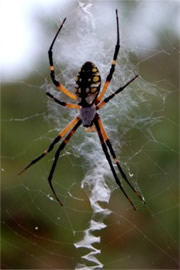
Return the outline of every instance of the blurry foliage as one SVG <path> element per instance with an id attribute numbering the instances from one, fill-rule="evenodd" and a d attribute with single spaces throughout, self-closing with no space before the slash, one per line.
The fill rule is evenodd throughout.
<path id="1" fill-rule="evenodd" d="M 55 133 L 49 135 L 48 130 L 53 129 L 53 123 L 47 120 L 48 114 L 46 105 L 47 99 L 43 88 L 44 78 L 50 79 L 47 73 L 48 67 L 40 63 L 42 75 L 44 66 L 44 75 L 39 76 L 34 72 L 22 82 L 8 83 L 1 85 L 2 115 L 1 127 L 2 131 L 1 153 L 2 159 L 2 184 L 1 188 L 2 208 L 2 268 L 59 268 L 63 269 L 74 268 L 84 250 L 75 250 L 73 243 L 82 239 L 82 231 L 86 228 L 91 215 L 91 211 L 87 196 L 80 188 L 80 183 L 86 170 L 82 168 L 83 158 L 77 160 L 73 155 L 70 146 L 68 150 L 69 154 L 62 156 L 60 165 L 57 169 L 54 182 L 65 205 L 63 209 L 48 199 L 47 194 L 51 193 L 48 185 L 47 178 L 52 161 L 53 153 L 21 177 L 17 177 L 18 171 L 34 157 L 46 148 Z M 141 62 L 145 57 L 130 57 L 140 64 L 138 72 L 144 80 L 157 84 L 169 92 L 164 105 L 163 121 L 152 128 L 157 143 L 148 143 L 140 156 L 133 160 L 134 172 L 136 173 L 136 164 L 138 169 L 137 178 L 141 179 L 141 188 L 147 199 L 147 204 L 150 211 L 142 208 L 138 209 L 139 214 L 127 210 L 127 202 L 117 189 L 113 194 L 110 204 L 113 214 L 108 217 L 106 221 L 109 226 L 101 232 L 102 239 L 101 244 L 102 252 L 98 257 L 105 265 L 105 269 L 119 269 L 133 268 L 156 268 L 177 269 L 177 263 L 171 258 L 178 258 L 178 213 L 177 208 L 178 202 L 178 96 L 179 80 L 178 76 L 179 62 L 179 51 L 177 37 L 171 35 L 169 39 L 174 48 L 169 54 L 164 51 L 160 53 Z M 126 159 L 126 153 L 135 153 L 142 143 L 143 136 L 135 129 L 127 133 L 127 144 L 121 149 L 124 163 Z M 159 29 L 159 46 L 166 50 L 163 37 L 165 29 Z M 67 189 L 83 201 L 76 201 L 76 207 L 73 198 L 67 196 Z M 169 257 L 152 243 L 151 239 L 155 239 L 157 244 L 169 253 Z M 168 248 L 168 240 L 173 245 Z M 121 127 L 117 127 L 117 131 L 121 132 Z M 133 1 L 134 8 L 138 2 Z M 43 25 L 43 29 L 47 29 L 47 25 Z M 123 219 L 122 216 L 127 216 L 127 220 Z M 158 213 L 163 210 L 168 213 Z M 150 239 L 144 239 L 145 234 Z M 164 238 L 167 233 L 171 236 Z M 130 253 L 132 257 L 127 260 Z M 128 10 L 129 0 L 126 7 Z M 140 232 L 137 228 L 142 228 Z"/>

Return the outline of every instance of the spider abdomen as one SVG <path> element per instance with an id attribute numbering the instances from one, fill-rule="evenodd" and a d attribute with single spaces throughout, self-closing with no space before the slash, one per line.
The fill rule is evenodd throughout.
<path id="1" fill-rule="evenodd" d="M 101 83 L 101 79 L 99 71 L 95 64 L 94 64 L 91 62 L 88 62 L 84 63 L 77 75 L 76 79 L 75 90 L 75 94 L 77 95 L 79 103 L 80 106 L 81 104 L 84 108 L 85 107 L 91 106 L 100 90 Z"/>
<path id="2" fill-rule="evenodd" d="M 81 120 L 84 127 L 91 127 L 93 125 L 93 121 L 95 117 L 96 113 L 96 107 L 93 103 L 93 105 L 89 107 L 82 107 L 80 110 L 80 115 L 79 115 Z"/>

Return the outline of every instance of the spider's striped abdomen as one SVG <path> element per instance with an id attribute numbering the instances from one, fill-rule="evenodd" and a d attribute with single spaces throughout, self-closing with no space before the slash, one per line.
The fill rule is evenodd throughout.
<path id="1" fill-rule="evenodd" d="M 77 75 L 76 79 L 75 92 L 78 97 L 79 104 L 85 107 L 91 106 L 94 102 L 96 97 L 100 90 L 101 83 L 101 79 L 99 71 L 97 67 L 91 62 L 86 62 L 81 68 Z"/>

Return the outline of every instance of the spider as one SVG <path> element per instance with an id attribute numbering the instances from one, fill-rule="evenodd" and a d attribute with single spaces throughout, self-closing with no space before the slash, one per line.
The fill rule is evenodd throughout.
<path id="1" fill-rule="evenodd" d="M 46 92 L 47 96 L 60 105 L 69 108 L 79 110 L 79 114 L 59 133 L 44 152 L 33 160 L 23 169 L 18 173 L 21 174 L 48 154 L 60 140 L 67 134 L 65 138 L 59 146 L 55 154 L 55 157 L 49 174 L 48 181 L 54 196 L 61 206 L 63 206 L 63 204 L 57 195 L 52 184 L 53 175 L 61 152 L 79 127 L 82 124 L 87 132 L 97 131 L 103 151 L 108 162 L 113 175 L 116 182 L 119 187 L 132 206 L 135 211 L 136 209 L 133 203 L 125 191 L 118 177 L 112 161 L 113 160 L 119 171 L 122 177 L 142 202 L 145 203 L 144 199 L 129 181 L 120 164 L 113 149 L 112 145 L 99 115 L 98 111 L 113 98 L 122 91 L 139 76 L 137 74 L 124 85 L 110 95 L 103 99 L 105 93 L 111 81 L 115 68 L 118 54 L 120 47 L 119 20 L 117 8 L 116 11 L 117 39 L 112 64 L 104 84 L 100 92 L 101 82 L 101 77 L 98 69 L 94 63 L 87 61 L 89 62 L 84 63 L 80 70 L 77 74 L 75 86 L 74 90 L 76 94 L 74 94 L 67 89 L 56 79 L 55 70 L 53 62 L 53 46 L 66 20 L 66 17 L 61 24 L 49 48 L 48 52 L 50 67 L 50 73 L 52 81 L 56 87 L 72 100 L 77 101 L 77 104 L 63 102 L 55 97 L 50 92 Z"/>

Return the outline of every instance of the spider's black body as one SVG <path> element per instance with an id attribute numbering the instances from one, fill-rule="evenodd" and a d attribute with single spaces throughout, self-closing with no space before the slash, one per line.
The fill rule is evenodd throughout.
<path id="1" fill-rule="evenodd" d="M 97 67 L 91 62 L 86 62 L 82 67 L 78 73 L 76 78 L 75 93 L 77 95 L 79 104 L 80 105 L 84 107 L 86 107 L 91 106 L 98 94 L 100 90 L 101 83 L 101 79 L 99 71 Z"/>
<path id="2" fill-rule="evenodd" d="M 101 83 L 101 79 L 99 71 L 95 64 L 88 62 L 84 63 L 77 75 L 75 85 L 75 94 L 74 94 L 63 86 L 56 78 L 55 73 L 55 69 L 53 63 L 53 46 L 59 33 L 64 25 L 66 18 L 64 19 L 57 32 L 52 42 L 48 52 L 49 58 L 51 79 L 57 88 L 70 98 L 77 102 L 77 104 L 69 103 L 64 102 L 58 99 L 48 92 L 46 94 L 56 102 L 62 106 L 79 110 L 79 114 L 63 129 L 44 152 L 29 163 L 24 169 L 18 173 L 21 174 L 32 165 L 36 163 L 50 152 L 59 141 L 66 135 L 65 139 L 62 142 L 57 149 L 51 170 L 48 179 L 52 191 L 57 201 L 62 205 L 62 203 L 56 193 L 52 184 L 53 175 L 61 152 L 81 124 L 90 132 L 96 130 L 98 134 L 103 151 L 108 162 L 115 180 L 117 184 L 125 196 L 129 201 L 135 210 L 135 207 L 125 191 L 119 179 L 116 171 L 113 165 L 113 160 L 116 165 L 122 177 L 143 203 L 145 203 L 144 199 L 135 189 L 128 179 L 120 165 L 112 146 L 101 119 L 97 111 L 123 90 L 133 81 L 139 76 L 136 75 L 123 86 L 104 99 L 103 97 L 108 87 L 114 73 L 117 59 L 120 46 L 119 41 L 119 24 L 118 13 L 116 9 L 117 37 L 117 42 L 115 48 L 112 64 L 101 91 L 100 92 Z"/>
<path id="3" fill-rule="evenodd" d="M 98 94 L 99 94 L 101 83 L 101 79 L 99 71 L 97 67 L 91 62 L 86 62 L 82 67 L 78 73 L 76 79 L 75 92 L 77 96 L 77 100 L 79 105 L 81 106 L 80 111 L 80 118 L 84 127 L 90 127 L 93 125 L 93 121 L 95 117 L 96 113 L 96 109 L 95 102 Z"/>

